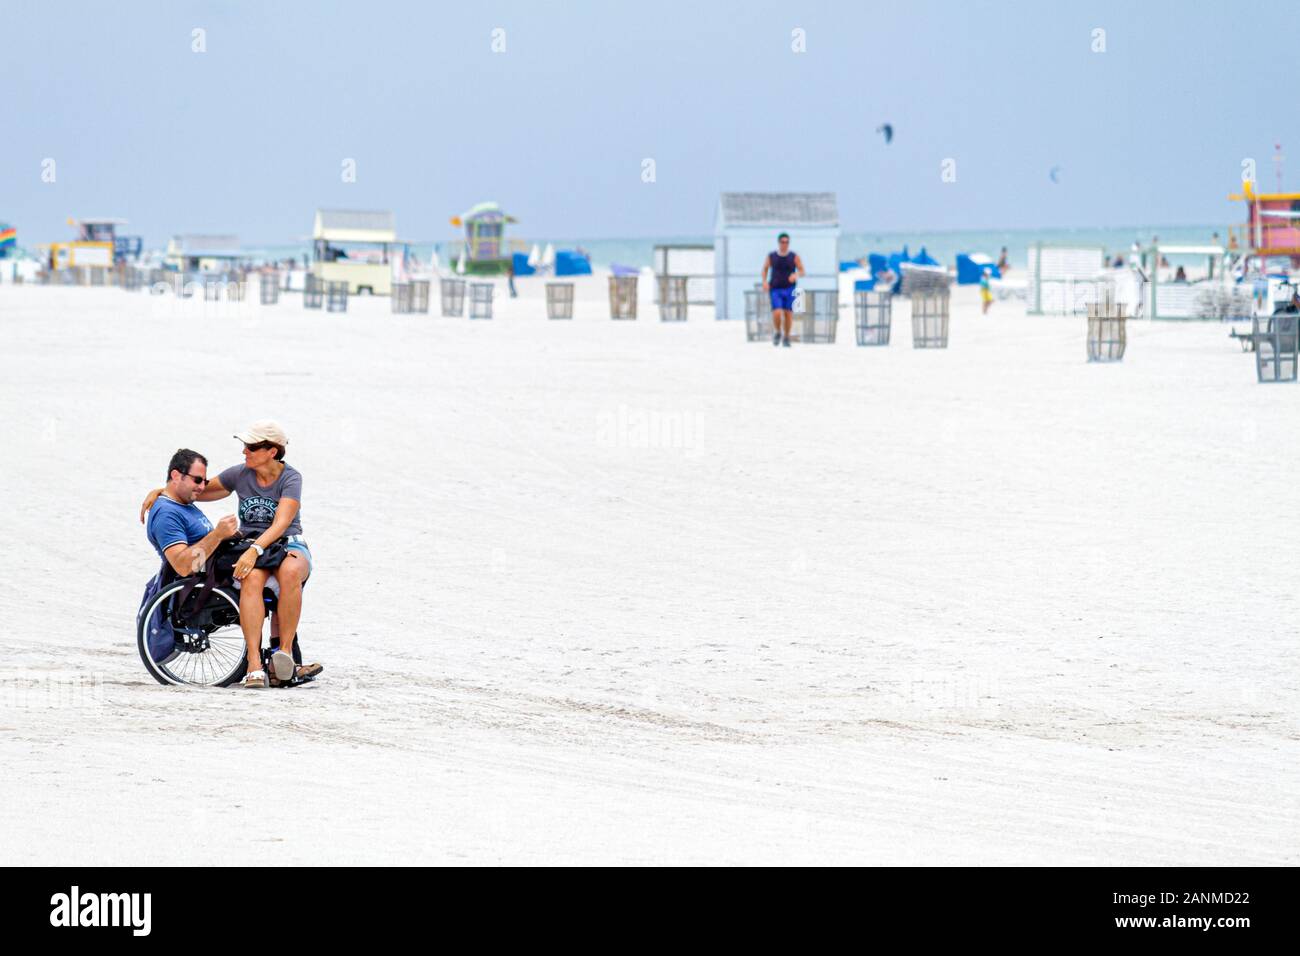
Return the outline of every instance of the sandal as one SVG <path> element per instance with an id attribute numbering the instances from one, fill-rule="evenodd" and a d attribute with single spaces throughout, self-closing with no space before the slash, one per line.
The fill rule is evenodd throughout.
<path id="1" fill-rule="evenodd" d="M 273 673 L 280 681 L 288 681 L 295 675 L 295 664 L 291 655 L 282 650 L 278 649 L 271 654 L 270 662 Z"/>
<path id="2" fill-rule="evenodd" d="M 251 689 L 264 689 L 267 685 L 266 673 L 260 670 L 247 673 L 242 682 L 243 687 Z"/>
<path id="3" fill-rule="evenodd" d="M 270 657 L 272 675 L 271 682 L 273 686 L 313 679 L 323 671 L 323 666 L 318 663 L 309 663 L 296 666 L 290 654 L 277 649 Z"/>

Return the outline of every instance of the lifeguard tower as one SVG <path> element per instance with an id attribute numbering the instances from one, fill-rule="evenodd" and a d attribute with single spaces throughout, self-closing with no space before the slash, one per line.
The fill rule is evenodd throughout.
<path id="1" fill-rule="evenodd" d="M 320 282 L 346 281 L 350 294 L 359 294 L 363 291 L 373 295 L 390 295 L 392 285 L 392 260 L 399 242 L 396 236 L 394 214 L 390 211 L 318 210 L 315 217 L 311 274 Z"/>
<path id="2" fill-rule="evenodd" d="M 1271 257 L 1289 257 L 1291 268 L 1300 268 L 1300 193 L 1256 193 L 1251 181 L 1244 181 L 1242 193 L 1228 195 L 1230 200 L 1247 202 L 1247 221 L 1241 228 L 1230 230 L 1230 251 L 1240 251 L 1246 255 L 1265 259 Z"/>
<path id="3" fill-rule="evenodd" d="M 1300 193 L 1257 193 L 1252 182 L 1243 180 L 1241 193 L 1230 194 L 1228 198 L 1233 201 L 1245 201 L 1247 208 L 1247 221 L 1239 227 L 1229 229 L 1229 255 L 1240 255 L 1241 278 L 1251 280 L 1252 296 L 1256 310 L 1268 315 L 1279 302 L 1289 301 L 1295 270 L 1300 269 Z"/>
<path id="4" fill-rule="evenodd" d="M 138 257 L 142 247 L 142 238 L 137 236 L 117 236 L 116 228 L 126 224 L 127 220 L 106 218 L 77 220 L 69 218 L 68 224 L 77 228 L 77 239 L 67 242 L 49 244 L 48 268 L 53 271 L 74 267 L 111 269 L 115 263 Z"/>
<path id="5" fill-rule="evenodd" d="M 480 203 L 458 216 L 452 217 L 451 225 L 464 227 L 466 236 L 463 251 L 466 272 L 473 274 L 496 274 L 507 271 L 512 250 L 508 247 L 505 232 L 506 224 L 518 222 L 515 218 L 506 214 L 496 202 L 489 201 Z"/>

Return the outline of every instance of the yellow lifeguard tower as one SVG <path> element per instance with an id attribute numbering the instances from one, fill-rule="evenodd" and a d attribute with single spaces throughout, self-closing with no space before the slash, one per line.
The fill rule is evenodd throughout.
<path id="1" fill-rule="evenodd" d="M 317 210 L 313 233 L 314 260 L 311 267 L 311 274 L 323 282 L 346 281 L 350 295 L 366 291 L 373 295 L 391 294 L 393 250 L 399 243 L 396 236 L 394 214 L 389 211 Z"/>
<path id="2" fill-rule="evenodd" d="M 68 225 L 77 227 L 78 235 L 75 240 L 51 243 L 48 247 L 47 266 L 52 272 L 73 267 L 88 267 L 108 270 L 112 268 L 117 257 L 118 238 L 116 234 L 116 227 L 127 224 L 125 219 L 85 219 L 79 220 L 68 218 Z"/>

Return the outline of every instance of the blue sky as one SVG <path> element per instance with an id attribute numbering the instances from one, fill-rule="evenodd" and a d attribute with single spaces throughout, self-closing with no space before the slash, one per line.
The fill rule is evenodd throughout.
<path id="1" fill-rule="evenodd" d="M 417 240 L 451 237 L 448 217 L 483 199 L 496 199 L 521 220 L 518 234 L 569 237 L 688 235 L 710 232 L 716 197 L 721 190 L 836 190 L 845 229 L 869 231 L 1215 223 L 1241 218 L 1226 196 L 1237 184 L 1243 158 L 1256 158 L 1261 184 L 1274 187 L 1273 144 L 1279 140 L 1300 161 L 1289 38 L 1300 35 L 1300 5 L 1281 3 L 1003 3 L 607 2 L 215 2 L 35 3 L 0 1 L 0 219 L 17 224 L 23 245 L 65 237 L 67 216 L 121 215 L 153 245 L 178 232 L 233 232 L 249 244 L 291 241 L 308 233 L 317 206 L 394 209 L 401 236 Z M 356 160 L 357 182 L 341 182 L 342 162 Z M 191 51 L 194 28 L 206 30 L 206 53 Z M 874 131 L 885 120 L 897 131 L 888 147 Z M 956 182 L 941 182 L 943 160 L 956 160 Z M 56 182 L 41 182 L 41 162 L 56 161 Z M 791 51 L 794 29 L 804 30 L 806 53 Z M 505 52 L 492 52 L 493 30 L 504 29 Z M 655 183 L 641 181 L 646 158 L 655 161 Z M 1091 50 L 1097 28 L 1105 30 L 1105 53 Z"/>

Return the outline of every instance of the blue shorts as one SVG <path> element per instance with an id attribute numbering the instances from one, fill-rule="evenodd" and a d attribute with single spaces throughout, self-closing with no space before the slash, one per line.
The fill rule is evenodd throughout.
<path id="1" fill-rule="evenodd" d="M 774 311 L 780 310 L 789 311 L 793 311 L 793 304 L 795 289 L 793 286 L 786 288 L 771 288 L 770 295 L 771 309 Z"/>
<path id="2" fill-rule="evenodd" d="M 290 536 L 286 542 L 285 546 L 286 550 L 295 551 L 308 561 L 308 578 L 313 568 L 312 555 L 306 543 L 302 540 L 301 536 Z M 303 579 L 305 584 L 306 578 Z"/>

